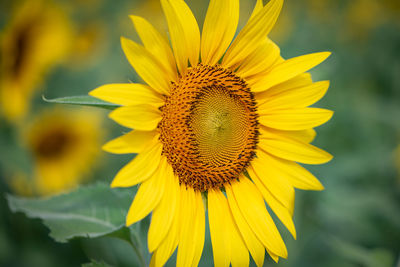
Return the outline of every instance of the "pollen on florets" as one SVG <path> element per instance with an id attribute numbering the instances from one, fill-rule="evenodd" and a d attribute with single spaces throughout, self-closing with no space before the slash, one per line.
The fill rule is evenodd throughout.
<path id="1" fill-rule="evenodd" d="M 195 67 L 189 68 L 186 72 L 178 81 L 172 85 L 171 95 L 166 98 L 165 105 L 161 108 L 162 114 L 162 119 L 158 126 L 161 141 L 163 145 L 163 154 L 172 166 L 175 173 L 179 178 L 180 183 L 202 192 L 212 189 L 221 188 L 231 181 L 238 178 L 240 173 L 244 171 L 255 154 L 259 134 L 258 127 L 256 104 L 254 97 L 245 81 L 231 71 L 218 66 L 209 66 L 200 64 Z"/>

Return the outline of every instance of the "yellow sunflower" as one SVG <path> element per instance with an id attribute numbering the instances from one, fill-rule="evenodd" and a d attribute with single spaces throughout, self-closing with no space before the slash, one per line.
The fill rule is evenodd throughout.
<path id="1" fill-rule="evenodd" d="M 72 39 L 72 28 L 63 10 L 49 0 L 25 0 L 18 2 L 9 22 L 0 34 L 0 110 L 6 118 L 12 121 L 17 120 L 24 115 L 28 109 L 31 96 L 42 80 L 43 76 L 50 68 L 61 61 L 67 53 Z"/>
<path id="2" fill-rule="evenodd" d="M 265 201 L 295 238 L 296 234 L 292 218 L 293 214 L 295 188 L 310 190 L 323 190 L 321 183 L 298 163 L 321 164 L 329 161 L 333 156 L 310 144 L 316 134 L 313 128 L 331 119 L 332 111 L 309 107 L 325 94 L 329 85 L 329 81 L 313 82 L 307 71 L 325 60 L 330 52 L 316 53 L 285 60 L 280 55 L 280 49 L 266 37 L 275 23 L 283 4 L 283 0 L 272 0 L 264 7 L 261 0 L 257 1 L 255 8 L 245 27 L 241 30 L 233 41 L 239 17 L 239 0 L 211 0 L 201 34 L 195 18 L 183 0 L 160 0 L 168 23 L 171 49 L 168 40 L 141 17 L 130 16 L 143 45 L 121 38 L 122 47 L 129 62 L 146 84 L 108 84 L 91 91 L 90 95 L 122 106 L 111 112 L 110 117 L 122 125 L 134 130 L 106 144 L 104 150 L 115 153 L 139 153 L 134 159 L 119 171 L 112 183 L 112 187 L 128 187 L 141 184 L 127 215 L 126 224 L 131 225 L 153 212 L 148 235 L 148 248 L 152 255 L 151 266 L 163 266 L 178 246 L 177 266 L 197 266 L 204 246 L 206 206 L 213 250 L 214 264 L 218 266 L 248 266 L 250 253 L 258 267 L 263 265 L 265 249 L 276 262 L 280 257 L 287 258 L 286 247 L 266 207 Z"/>
<path id="3" fill-rule="evenodd" d="M 55 109 L 46 111 L 40 115 L 24 130 L 23 137 L 28 150 L 31 152 L 34 164 L 34 176 L 30 183 L 25 176 L 25 183 L 21 182 L 22 175 L 16 176 L 12 184 L 18 193 L 23 186 L 25 184 L 31 187 L 32 194 L 43 195 L 53 194 L 72 189 L 84 181 L 85 175 L 99 154 L 98 147 L 102 140 L 101 121 L 97 113 L 81 110 L 77 111 L 73 111 L 62 109 Z"/>

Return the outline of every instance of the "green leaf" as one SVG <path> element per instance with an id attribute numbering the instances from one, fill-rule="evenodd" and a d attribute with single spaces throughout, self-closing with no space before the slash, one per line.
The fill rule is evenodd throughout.
<path id="1" fill-rule="evenodd" d="M 42 97 L 44 101 L 51 103 L 67 104 L 74 105 L 89 106 L 107 109 L 112 110 L 116 108 L 120 107 L 120 105 L 113 104 L 93 97 L 88 95 L 84 95 L 80 96 L 74 96 L 64 97 L 52 99 L 48 99 L 43 96 Z"/>
<path id="2" fill-rule="evenodd" d="M 92 185 L 78 188 L 77 191 L 48 198 L 39 199 L 25 198 L 9 195 L 7 197 L 10 209 L 14 212 L 20 211 L 25 213 L 29 218 L 38 218 L 42 219 L 44 224 L 50 229 L 50 236 L 59 242 L 65 242 L 70 239 L 76 237 L 88 237 L 92 238 L 102 236 L 113 232 L 125 226 L 125 217 L 130 204 L 133 198 L 134 194 L 131 189 L 112 189 L 107 185 L 102 183 Z"/>
<path id="3" fill-rule="evenodd" d="M 110 267 L 112 266 L 102 261 L 100 262 L 95 260 L 91 260 L 91 262 L 90 263 L 82 264 L 82 267 Z"/>

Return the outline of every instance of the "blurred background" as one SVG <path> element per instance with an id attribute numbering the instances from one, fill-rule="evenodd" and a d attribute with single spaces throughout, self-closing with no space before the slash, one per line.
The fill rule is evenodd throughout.
<path id="1" fill-rule="evenodd" d="M 86 107 L 57 105 L 44 102 L 42 97 L 51 98 L 85 94 L 102 84 L 133 81 L 140 81 L 122 53 L 119 42 L 120 35 L 138 40 L 128 15 L 135 14 L 146 18 L 162 31 L 168 30 L 158 0 L 0 0 L 0 266 L 79 266 L 93 258 L 104 261 L 113 266 L 139 266 L 132 249 L 121 241 L 113 238 L 75 239 L 68 243 L 57 243 L 47 235 L 49 231 L 39 220 L 28 219 L 23 213 L 11 213 L 5 198 L 6 193 L 29 197 L 46 196 L 74 189 L 80 185 L 102 180 L 109 183 L 117 171 L 129 161 L 129 156 L 109 155 L 99 149 L 106 140 L 119 136 L 125 130 L 107 118 L 107 111 Z M 333 51 L 332 57 L 312 71 L 314 80 L 331 80 L 331 86 L 326 97 L 316 105 L 336 111 L 333 119 L 317 129 L 318 137 L 313 143 L 335 155 L 333 161 L 323 166 L 307 166 L 324 184 L 325 192 L 297 191 L 294 221 L 299 235 L 295 241 L 279 222 L 278 225 L 288 247 L 289 257 L 276 264 L 267 258 L 264 266 L 368 266 L 372 267 L 400 266 L 400 0 L 286 0 L 283 10 L 276 26 L 270 36 L 280 46 L 283 57 L 287 58 L 318 51 Z M 187 0 L 201 26 L 209 1 Z M 256 0 L 241 0 L 241 18 L 239 27 L 243 27 L 254 5 Z M 210 266 L 212 262 L 212 249 L 208 233 L 200 266 Z M 173 258 L 168 264 L 173 267 Z"/>

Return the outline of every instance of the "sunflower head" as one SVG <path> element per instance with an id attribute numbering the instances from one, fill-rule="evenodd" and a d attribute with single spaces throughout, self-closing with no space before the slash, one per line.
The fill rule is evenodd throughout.
<path id="1" fill-rule="evenodd" d="M 71 41 L 72 29 L 71 25 L 62 9 L 50 0 L 29 1 L 26 0 L 19 2 L 11 16 L 10 22 L 1 34 L 0 51 L 0 55 L 2 59 L 0 63 L 0 108 L 7 119 L 12 120 L 18 119 L 24 115 L 29 105 L 29 99 L 41 81 L 42 76 L 53 66 L 61 61 L 67 53 Z"/>
<path id="2" fill-rule="evenodd" d="M 72 189 L 80 183 L 84 181 L 85 176 L 90 169 L 98 155 L 98 151 L 96 148 L 100 144 L 102 137 L 102 133 L 98 114 L 85 111 L 78 111 L 74 112 L 61 109 L 56 109 L 44 112 L 36 118 L 33 121 L 24 131 L 23 135 L 25 144 L 32 155 L 34 166 L 34 176 L 31 183 L 26 179 L 26 183 L 31 187 L 34 194 L 45 195 Z M 18 179 L 20 185 L 22 179 Z"/>
<path id="3" fill-rule="evenodd" d="M 247 266 L 249 262 L 249 251 L 258 267 L 263 265 L 265 250 L 276 261 L 281 257 L 287 257 L 286 247 L 265 205 L 269 206 L 295 238 L 296 234 L 293 221 L 294 188 L 313 190 L 324 189 L 318 180 L 298 163 L 319 164 L 329 161 L 333 156 L 310 144 L 316 134 L 313 128 L 325 123 L 332 115 L 331 111 L 310 107 L 326 93 L 330 82 L 313 82 L 307 71 L 320 63 L 330 55 L 326 52 L 307 55 L 286 60 L 281 57 L 279 48 L 267 37 L 282 7 L 282 0 L 272 0 L 264 6 L 262 0 L 258 1 L 248 22 L 233 41 L 239 18 L 239 0 L 211 0 L 201 34 L 195 18 L 183 0 L 160 0 L 168 23 L 169 40 L 144 19 L 136 16 L 131 17 L 142 43 L 142 45 L 122 37 L 122 47 L 130 63 L 146 84 L 108 84 L 91 91 L 91 95 L 122 106 L 111 112 L 110 117 L 132 131 L 107 143 L 103 149 L 115 153 L 137 153 L 136 157 L 120 170 L 112 182 L 112 186 L 125 187 L 141 184 L 127 215 L 127 225 L 137 222 L 152 212 L 152 218 L 148 235 L 148 250 L 153 253 L 151 266 L 163 266 L 178 246 L 177 266 L 196 266 L 200 259 L 204 243 L 205 227 L 205 209 L 202 198 L 207 196 L 208 217 L 215 266 Z"/>
<path id="4" fill-rule="evenodd" d="M 258 125 L 255 98 L 245 81 L 230 71 L 218 66 L 207 66 L 200 63 L 195 67 L 187 69 L 186 73 L 172 86 L 171 95 L 166 97 L 165 104 L 161 109 L 162 119 L 158 126 L 160 140 L 163 145 L 163 153 L 179 178 L 179 182 L 202 192 L 212 189 L 223 188 L 224 184 L 238 178 L 240 173 L 248 166 L 250 160 L 254 157 L 258 136 Z"/>

